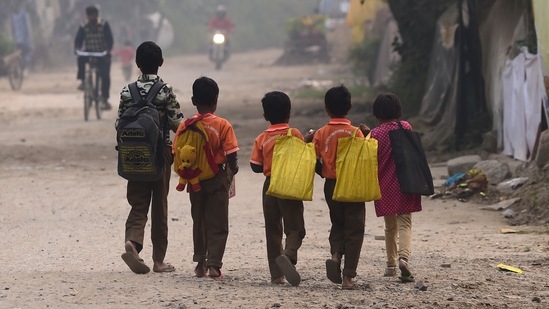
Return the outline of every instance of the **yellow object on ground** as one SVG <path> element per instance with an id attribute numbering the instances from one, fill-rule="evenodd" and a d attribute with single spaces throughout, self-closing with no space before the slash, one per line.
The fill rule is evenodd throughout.
<path id="1" fill-rule="evenodd" d="M 522 270 L 516 267 L 511 266 L 500 263 L 496 266 L 501 270 L 509 271 L 514 272 L 520 274 L 524 273 L 523 272 Z"/>

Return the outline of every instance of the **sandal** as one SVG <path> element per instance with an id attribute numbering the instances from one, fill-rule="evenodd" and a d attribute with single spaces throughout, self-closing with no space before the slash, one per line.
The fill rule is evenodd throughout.
<path id="1" fill-rule="evenodd" d="M 387 266 L 384 272 L 384 277 L 394 277 L 398 275 L 397 271 L 397 267 L 395 266 Z"/>
<path id="2" fill-rule="evenodd" d="M 413 282 L 416 280 L 415 279 L 412 273 L 409 269 L 409 267 L 408 263 L 405 259 L 401 258 L 399 260 L 399 268 L 401 272 L 400 280 L 404 283 L 407 282 Z"/>
<path id="3" fill-rule="evenodd" d="M 341 274 L 341 267 L 339 262 L 332 259 L 327 259 L 326 262 L 326 271 L 328 279 L 332 282 L 337 284 L 341 284 L 343 282 Z"/>
<path id="4" fill-rule="evenodd" d="M 276 263 L 284 275 L 287 281 L 293 286 L 297 286 L 301 283 L 301 278 L 295 267 L 288 258 L 288 257 L 284 255 L 279 255 L 275 260 Z"/>

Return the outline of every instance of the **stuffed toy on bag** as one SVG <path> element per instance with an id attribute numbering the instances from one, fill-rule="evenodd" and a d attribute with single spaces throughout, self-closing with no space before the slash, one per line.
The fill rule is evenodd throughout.
<path id="1" fill-rule="evenodd" d="M 196 161 L 197 153 L 195 148 L 189 145 L 185 145 L 182 147 L 178 147 L 177 150 L 179 152 L 179 156 L 181 160 L 181 163 L 178 168 L 177 173 L 180 177 L 179 179 L 179 183 L 176 188 L 177 191 L 183 191 L 187 183 L 190 183 L 190 187 L 186 190 L 200 191 L 201 187 L 198 176 L 203 172 L 198 166 Z"/>

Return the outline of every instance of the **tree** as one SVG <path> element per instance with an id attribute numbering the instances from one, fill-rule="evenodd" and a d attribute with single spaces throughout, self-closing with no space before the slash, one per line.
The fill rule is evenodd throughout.
<path id="1" fill-rule="evenodd" d="M 405 98 L 407 104 L 403 106 L 405 114 L 416 114 L 419 110 L 425 86 L 429 63 L 430 54 L 433 42 L 436 23 L 438 18 L 451 4 L 456 3 L 456 0 L 416 0 L 412 1 L 406 0 L 388 0 L 389 7 L 399 27 L 401 41 L 395 40 L 394 47 L 401 57 L 401 61 L 392 76 L 389 88 L 400 97 Z"/>

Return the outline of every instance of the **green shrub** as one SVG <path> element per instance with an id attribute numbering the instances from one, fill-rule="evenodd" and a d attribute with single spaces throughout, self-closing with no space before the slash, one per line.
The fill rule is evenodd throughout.
<path id="1" fill-rule="evenodd" d="M 349 50 L 348 59 L 352 65 L 352 71 L 357 77 L 366 78 L 372 83 L 372 78 L 375 68 L 375 64 L 380 44 L 380 39 L 376 37 L 366 38 L 363 42 L 353 45 Z"/>

